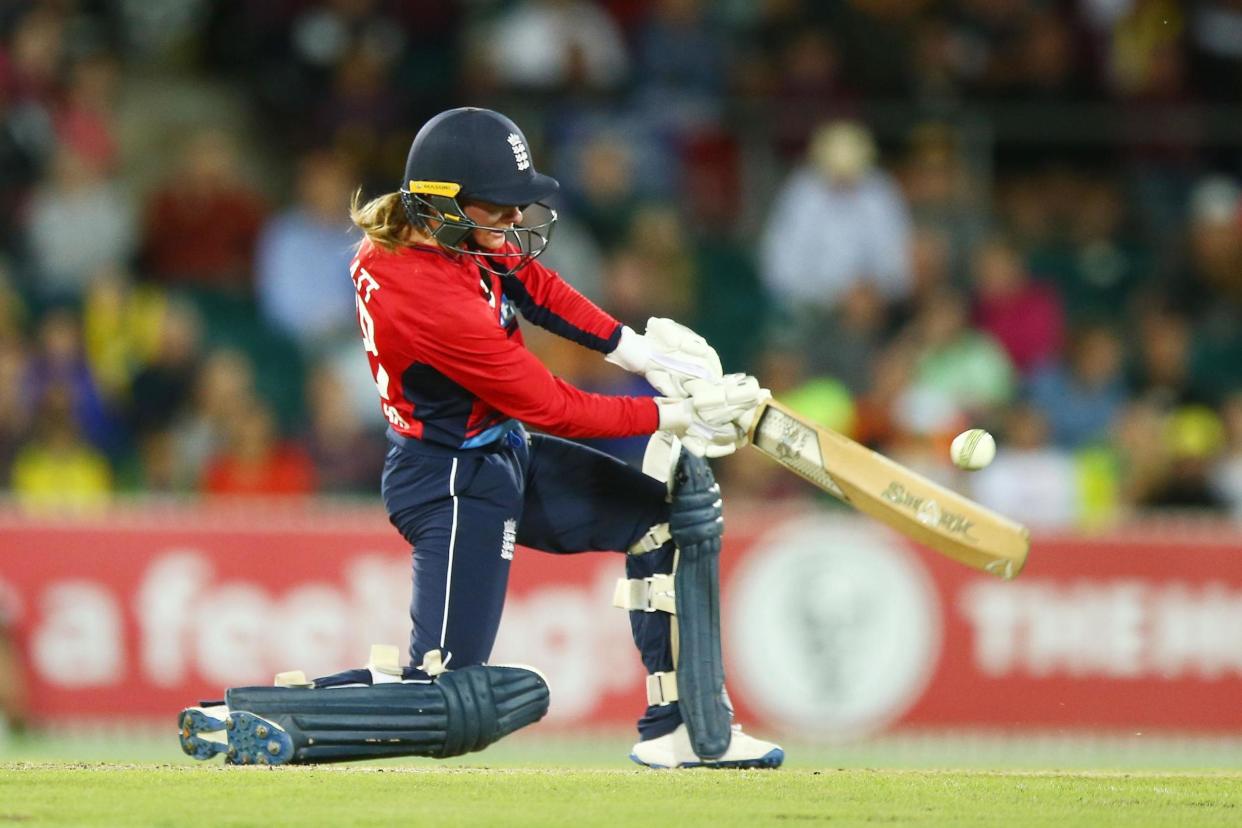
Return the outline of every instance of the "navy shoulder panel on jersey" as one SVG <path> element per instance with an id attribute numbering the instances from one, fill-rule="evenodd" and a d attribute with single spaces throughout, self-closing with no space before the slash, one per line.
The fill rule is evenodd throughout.
<path id="1" fill-rule="evenodd" d="M 531 322 L 556 334 L 593 350 L 608 353 L 615 349 L 620 336 L 620 327 L 608 340 L 586 331 L 552 310 L 537 303 L 522 280 L 511 272 L 503 277 L 503 287 L 505 294 L 514 302 L 525 318 Z"/>

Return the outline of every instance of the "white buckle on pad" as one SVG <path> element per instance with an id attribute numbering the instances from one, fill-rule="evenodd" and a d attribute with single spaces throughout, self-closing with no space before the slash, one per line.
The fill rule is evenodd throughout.
<path id="1" fill-rule="evenodd" d="M 663 706 L 678 701 L 679 697 L 677 688 L 676 671 L 650 673 L 646 678 L 647 700 L 649 705 Z"/>
<path id="2" fill-rule="evenodd" d="M 675 616 L 676 612 L 674 577 L 670 574 L 658 574 L 642 579 L 618 579 L 614 592 L 613 605 L 621 609 L 648 612 L 663 611 Z"/>
<path id="3" fill-rule="evenodd" d="M 651 526 L 644 535 L 628 549 L 629 554 L 639 555 L 654 551 L 660 548 L 672 538 L 668 522 Z"/>

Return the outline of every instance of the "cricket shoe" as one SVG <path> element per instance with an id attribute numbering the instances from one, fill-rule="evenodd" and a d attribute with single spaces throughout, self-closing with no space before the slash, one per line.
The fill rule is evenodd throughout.
<path id="1" fill-rule="evenodd" d="M 728 750 L 719 759 L 705 760 L 696 755 L 691 745 L 686 725 L 682 723 L 673 732 L 653 739 L 641 741 L 634 745 L 630 757 L 636 763 L 657 769 L 680 768 L 733 768 L 737 769 L 758 768 L 777 768 L 783 763 L 784 751 L 776 744 L 757 739 L 742 732 L 741 725 L 734 724 Z"/>
<path id="2" fill-rule="evenodd" d="M 180 741 L 183 752 L 196 759 L 206 760 L 224 752 L 226 764 L 247 765 L 274 765 L 287 763 L 293 756 L 293 743 L 288 733 L 278 725 L 249 712 L 231 711 L 223 704 L 212 704 L 184 709 L 179 716 Z"/>

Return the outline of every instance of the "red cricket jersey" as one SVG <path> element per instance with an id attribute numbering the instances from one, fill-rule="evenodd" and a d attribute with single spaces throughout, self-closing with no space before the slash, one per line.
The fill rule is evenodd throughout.
<path id="1" fill-rule="evenodd" d="M 390 252 L 365 240 L 351 265 L 363 341 L 389 425 L 400 435 L 456 448 L 486 445 L 519 421 L 546 432 L 567 437 L 624 437 L 651 433 L 659 427 L 657 409 L 652 398 L 609 396 L 587 393 L 553 375 L 524 345 L 515 310 L 535 324 L 601 353 L 612 352 L 619 340 L 622 325 L 572 288 L 554 272 L 535 261 L 504 277 L 481 270 L 473 259 L 429 246 L 402 247 Z"/>

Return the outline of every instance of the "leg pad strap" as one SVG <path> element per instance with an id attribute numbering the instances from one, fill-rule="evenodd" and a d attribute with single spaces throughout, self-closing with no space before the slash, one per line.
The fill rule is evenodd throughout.
<path id="1" fill-rule="evenodd" d="M 628 553 L 634 555 L 644 554 L 660 548 L 671 539 L 670 527 L 666 522 L 652 526 L 638 541 L 629 546 Z"/>
<path id="2" fill-rule="evenodd" d="M 676 670 L 649 674 L 646 680 L 647 700 L 649 705 L 664 706 L 675 702 L 679 700 L 676 676 Z"/>
<path id="3" fill-rule="evenodd" d="M 618 579 L 614 593 L 613 603 L 615 607 L 633 611 L 652 612 L 660 611 L 675 615 L 676 611 L 674 577 L 670 574 L 657 574 L 649 577 L 638 579 Z"/>

